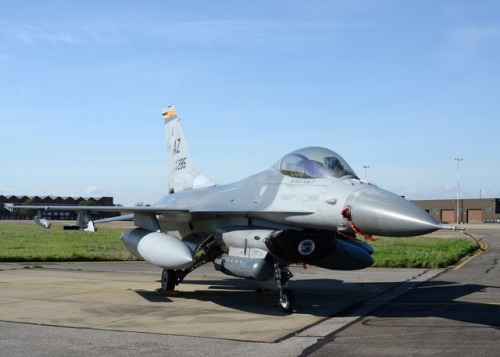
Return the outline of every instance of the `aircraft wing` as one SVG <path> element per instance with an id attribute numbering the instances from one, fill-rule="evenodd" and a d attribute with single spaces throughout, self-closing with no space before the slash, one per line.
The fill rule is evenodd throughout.
<path id="1" fill-rule="evenodd" d="M 151 225 L 151 216 L 161 215 L 165 219 L 169 221 L 180 222 L 187 222 L 199 219 L 206 219 L 225 216 L 241 216 L 249 218 L 256 218 L 276 220 L 283 220 L 287 217 L 293 216 L 308 215 L 314 213 L 310 211 L 237 211 L 213 210 L 194 210 L 164 207 L 160 206 L 71 206 L 49 205 L 23 205 L 5 204 L 5 208 L 11 211 L 22 209 L 26 209 L 42 211 L 74 211 L 79 213 L 79 216 L 85 217 L 82 224 L 79 217 L 78 219 L 80 228 L 85 227 L 88 222 L 99 223 L 118 221 L 133 220 L 137 226 L 152 230 L 157 230 L 156 224 Z M 90 215 L 91 212 L 106 212 L 129 213 L 113 217 L 93 221 Z"/>
<path id="2" fill-rule="evenodd" d="M 29 209 L 47 211 L 73 211 L 80 212 L 84 211 L 89 212 L 106 212 L 129 213 L 155 213 L 159 214 L 164 211 L 182 212 L 186 212 L 188 210 L 168 209 L 159 207 L 149 206 L 71 206 L 67 205 L 63 206 L 59 205 L 23 205 L 5 204 L 5 208 L 11 211 L 18 209 Z"/>
<path id="3" fill-rule="evenodd" d="M 201 210 L 195 210 L 172 208 L 157 206 L 96 206 L 42 205 L 25 205 L 5 204 L 5 208 L 11 211 L 21 209 L 25 209 L 45 211 L 64 211 L 87 212 L 105 212 L 128 213 L 149 213 L 167 216 L 171 215 L 176 216 L 180 216 L 184 215 L 192 217 L 210 217 L 219 216 L 242 215 L 248 215 L 253 217 L 272 214 L 278 214 L 286 216 L 295 215 L 307 215 L 315 212 L 309 211 L 250 211 Z"/>
<path id="4" fill-rule="evenodd" d="M 4 205 L 7 210 L 12 211 L 21 209 L 25 209 L 43 211 L 74 211 L 78 213 L 77 223 L 76 228 L 92 231 L 95 231 L 94 223 L 102 223 L 116 221 L 121 221 L 134 220 L 137 226 L 142 226 L 146 225 L 147 229 L 156 230 L 160 228 L 153 221 L 150 217 L 167 212 L 176 216 L 184 214 L 188 212 L 187 210 L 171 209 L 171 210 L 163 208 L 150 206 L 73 206 L 67 205 L 63 206 L 59 205 L 17 205 L 8 203 Z M 91 216 L 91 212 L 102 212 L 129 213 L 108 218 L 96 220 L 94 221 Z M 45 228 L 50 228 L 50 222 L 39 217 L 35 217 L 35 222 Z"/>

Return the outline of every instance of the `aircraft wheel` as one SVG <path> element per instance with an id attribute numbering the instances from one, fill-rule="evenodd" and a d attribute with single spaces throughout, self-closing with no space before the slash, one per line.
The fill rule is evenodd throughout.
<path id="1" fill-rule="evenodd" d="M 289 313 L 293 312 L 295 307 L 295 295 L 293 291 L 289 289 L 285 288 L 284 290 L 283 288 L 282 293 L 281 292 L 282 297 L 280 300 L 280 306 L 282 310 L 283 311 Z"/>
<path id="2" fill-rule="evenodd" d="M 175 270 L 163 269 L 161 279 L 161 289 L 166 291 L 170 291 L 175 289 L 176 281 L 176 275 L 174 271 Z"/>

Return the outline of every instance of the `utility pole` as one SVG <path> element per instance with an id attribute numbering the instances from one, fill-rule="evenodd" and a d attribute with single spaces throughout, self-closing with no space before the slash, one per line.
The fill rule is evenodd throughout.
<path id="1" fill-rule="evenodd" d="M 457 208 L 456 215 L 457 219 L 456 223 L 459 224 L 460 222 L 460 207 L 459 203 L 460 195 L 460 162 L 463 161 L 463 158 L 459 157 L 457 157 L 453 160 L 457 161 Z"/>
<path id="2" fill-rule="evenodd" d="M 371 167 L 367 165 L 365 165 L 363 166 L 365 173 L 365 180 L 368 181 L 367 174 L 367 169 Z"/>

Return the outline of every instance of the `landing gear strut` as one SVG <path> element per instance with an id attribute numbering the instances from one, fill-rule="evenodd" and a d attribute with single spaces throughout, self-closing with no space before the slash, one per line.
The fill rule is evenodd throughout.
<path id="1" fill-rule="evenodd" d="M 293 275 L 288 268 L 288 265 L 283 265 L 280 263 L 275 263 L 274 270 L 275 268 L 275 278 L 277 287 L 279 291 L 279 304 L 283 312 L 292 313 L 295 308 L 295 295 L 292 290 L 288 288 L 288 282 L 293 276 Z"/>
<path id="2" fill-rule="evenodd" d="M 179 285 L 189 273 L 201 266 L 215 259 L 215 257 L 222 252 L 216 243 L 213 235 L 208 235 L 197 247 L 194 253 L 196 260 L 192 266 L 186 269 L 181 270 L 163 269 L 161 277 L 161 291 L 173 291 L 177 285 Z"/>

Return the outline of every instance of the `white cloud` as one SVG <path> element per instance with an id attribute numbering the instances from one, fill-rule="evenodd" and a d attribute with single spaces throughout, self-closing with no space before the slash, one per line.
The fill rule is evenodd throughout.
<path id="1" fill-rule="evenodd" d="M 50 30 L 37 26 L 29 25 L 18 23 L 0 22 L 0 34 L 7 38 L 21 42 L 25 44 L 32 45 L 37 42 L 42 41 L 51 42 L 74 43 L 82 42 L 71 34 L 66 32 Z"/>

